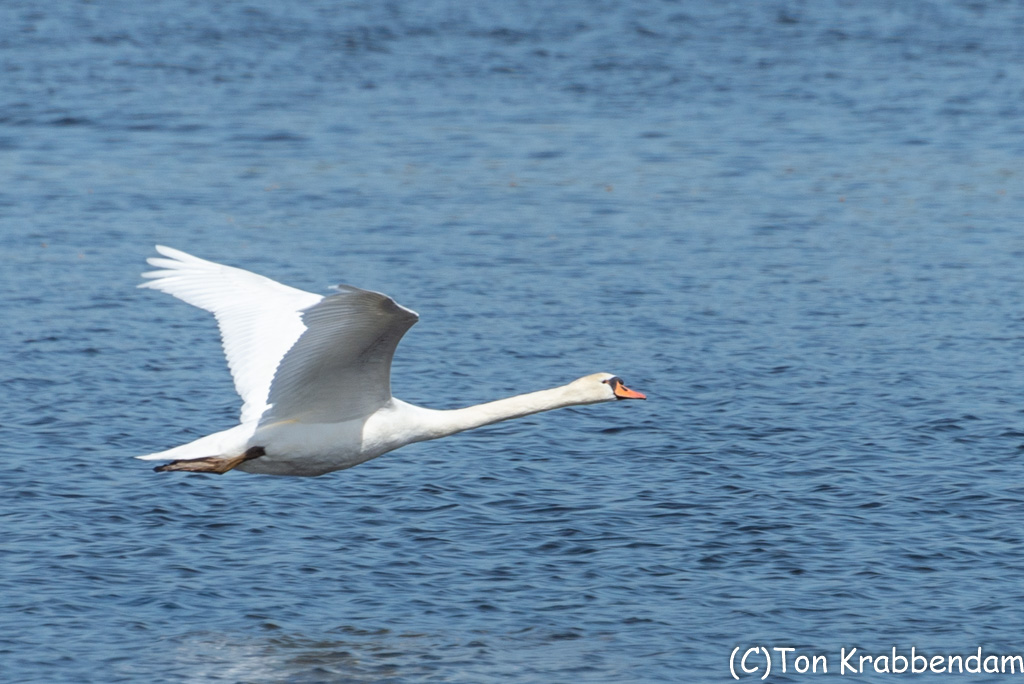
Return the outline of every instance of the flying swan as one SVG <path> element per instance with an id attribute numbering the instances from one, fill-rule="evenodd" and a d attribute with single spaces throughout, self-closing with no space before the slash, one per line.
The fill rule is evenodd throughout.
<path id="1" fill-rule="evenodd" d="M 394 351 L 405 332 L 418 320 L 418 315 L 385 295 L 345 285 L 339 286 L 338 293 L 325 297 L 299 290 L 247 271 L 207 261 L 168 247 L 155 247 L 162 258 L 150 258 L 147 263 L 159 269 L 142 274 L 148 280 L 138 286 L 163 291 L 215 315 L 236 390 L 243 400 L 239 425 L 168 450 L 141 456 L 145 460 L 171 460 L 154 470 L 224 473 L 234 468 L 249 473 L 296 476 L 314 476 L 349 468 L 408 444 L 443 437 L 496 422 L 563 407 L 626 399 L 646 399 L 644 394 L 627 388 L 619 378 L 606 372 L 589 375 L 562 386 L 454 410 L 434 410 L 413 405 L 390 396 L 390 369 Z"/>

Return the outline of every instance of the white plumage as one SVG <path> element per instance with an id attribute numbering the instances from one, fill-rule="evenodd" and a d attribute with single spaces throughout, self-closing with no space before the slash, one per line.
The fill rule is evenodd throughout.
<path id="1" fill-rule="evenodd" d="M 440 411 L 413 406 L 390 396 L 390 361 L 402 337 L 419 317 L 383 294 L 341 285 L 338 293 L 325 297 L 299 290 L 244 270 L 210 262 L 168 247 L 156 246 L 163 258 L 153 257 L 147 262 L 158 269 L 142 274 L 148 280 L 139 287 L 160 290 L 214 314 L 220 328 L 224 350 L 237 392 L 243 401 L 239 425 L 172 449 L 139 457 L 146 460 L 176 460 L 157 469 L 223 473 L 233 468 L 255 473 L 310 476 L 350 467 L 409 443 L 437 438 L 486 424 L 564 406 L 645 396 L 626 388 L 616 376 L 604 373 L 587 376 L 564 386 L 461 409 Z"/>

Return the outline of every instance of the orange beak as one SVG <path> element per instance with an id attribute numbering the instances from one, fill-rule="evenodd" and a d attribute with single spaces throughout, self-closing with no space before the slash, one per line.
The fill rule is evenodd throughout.
<path id="1" fill-rule="evenodd" d="M 642 393 L 626 388 L 621 382 L 614 385 L 614 395 L 620 399 L 646 399 L 646 396 Z"/>

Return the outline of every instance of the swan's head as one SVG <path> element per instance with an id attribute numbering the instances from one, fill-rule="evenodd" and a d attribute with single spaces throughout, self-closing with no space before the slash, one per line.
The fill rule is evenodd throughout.
<path id="1" fill-rule="evenodd" d="M 580 378 L 569 385 L 588 399 L 585 403 L 594 403 L 626 399 L 647 399 L 643 393 L 627 388 L 620 378 L 610 373 L 597 373 Z"/>

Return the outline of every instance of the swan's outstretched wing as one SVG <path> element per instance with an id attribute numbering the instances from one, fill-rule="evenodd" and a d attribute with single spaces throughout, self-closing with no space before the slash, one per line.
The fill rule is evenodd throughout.
<path id="1" fill-rule="evenodd" d="M 282 358 L 306 330 L 301 312 L 320 303 L 323 297 L 287 286 L 262 276 L 244 270 L 210 262 L 164 246 L 156 246 L 157 251 L 166 258 L 150 258 L 147 262 L 161 270 L 144 273 L 144 277 L 152 279 L 139 286 L 163 291 L 214 314 L 219 325 L 224 349 L 237 391 L 243 400 L 241 419 L 243 423 L 258 419 L 265 410 L 272 379 Z"/>
<path id="2" fill-rule="evenodd" d="M 270 387 L 269 400 L 271 406 L 261 423 L 293 419 L 303 423 L 336 422 L 367 417 L 390 400 L 390 368 L 393 355 L 402 336 L 419 319 L 416 313 L 399 305 L 387 295 L 342 285 L 337 295 L 328 296 L 301 313 L 305 330 L 281 361 Z"/>

